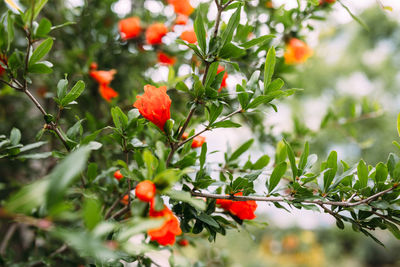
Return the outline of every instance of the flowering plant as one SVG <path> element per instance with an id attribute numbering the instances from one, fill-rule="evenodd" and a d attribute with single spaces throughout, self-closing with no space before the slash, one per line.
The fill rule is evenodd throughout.
<path id="1" fill-rule="evenodd" d="M 272 203 L 278 209 L 311 209 L 328 213 L 335 219 L 339 228 L 349 224 L 353 229 L 381 242 L 372 235 L 375 229 L 388 229 L 399 239 L 399 201 L 400 159 L 391 153 L 386 162 L 372 166 L 360 159 L 354 166 L 338 159 L 337 152 L 333 151 L 318 164 L 311 142 L 289 136 L 266 136 L 263 111 L 276 111 L 278 102 L 298 92 L 283 81 L 284 74 L 294 71 L 298 65 L 305 64 L 313 52 L 306 42 L 307 23 L 328 13 L 336 1 L 298 0 L 298 6 L 290 9 L 274 6 L 271 1 L 260 0 L 257 4 L 240 0 L 218 0 L 205 2 L 193 7 L 189 1 L 159 1 L 160 8 L 176 12 L 171 16 L 156 15 L 144 7 L 152 1 L 132 1 L 135 14 L 120 18 L 110 10 L 111 1 L 95 0 L 77 7 L 66 8 L 64 1 L 22 1 L 23 7 L 9 0 L 0 9 L 0 77 L 2 97 L 30 106 L 23 118 L 30 117 L 22 131 L 20 121 L 11 115 L 7 120 L 12 130 L 0 136 L 0 156 L 8 166 L 17 166 L 28 171 L 19 173 L 18 180 L 6 172 L 0 217 L 7 225 L 0 252 L 6 265 L 18 261 L 32 264 L 36 261 L 55 265 L 67 260 L 76 264 L 115 264 L 121 261 L 151 264 L 152 260 L 148 253 L 155 250 L 173 249 L 176 243 L 188 246 L 187 238 L 205 238 L 213 242 L 219 234 L 225 235 L 227 229 L 244 227 L 258 219 L 257 213 L 261 203 Z M 219 129 L 247 127 L 255 134 L 235 149 L 225 152 L 223 161 L 216 163 L 208 159 L 211 154 L 205 134 L 214 134 Z M 17 240 L 13 240 L 17 225 L 29 226 L 35 250 L 27 250 Z M 168 79 L 156 81 L 149 73 L 158 65 L 168 70 Z M 251 152 L 254 145 L 274 147 L 273 153 L 264 153 L 255 159 Z M 267 24 L 250 18 L 267 14 Z M 15 255 L 8 253 L 15 247 L 27 254 Z M 107 11 L 109 16 L 100 15 L 92 9 Z M 207 15 L 210 8 L 215 10 L 214 18 Z M 133 243 L 134 237 L 141 237 L 140 243 Z M 191 70 L 187 73 L 180 73 L 185 66 Z M 228 81 L 237 74 L 241 79 Z M 34 168 L 35 163 L 43 167 L 39 170 Z"/>

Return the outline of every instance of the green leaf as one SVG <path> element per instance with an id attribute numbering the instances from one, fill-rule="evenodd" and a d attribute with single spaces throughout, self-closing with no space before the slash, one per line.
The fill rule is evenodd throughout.
<path id="1" fill-rule="evenodd" d="M 11 44 L 14 38 L 14 19 L 12 17 L 13 12 L 9 11 L 7 17 L 7 51 L 11 50 L 10 49 Z"/>
<path id="2" fill-rule="evenodd" d="M 229 20 L 228 24 L 226 28 L 222 34 L 222 40 L 221 47 L 223 47 L 227 44 L 231 42 L 233 35 L 234 31 L 237 27 L 238 26 L 240 21 L 241 5 L 240 5 L 235 12 L 234 12 Z"/>
<path id="3" fill-rule="evenodd" d="M 42 18 L 39 24 L 39 25 L 36 30 L 34 35 L 37 37 L 46 37 L 47 35 L 51 30 L 52 25 L 50 21 L 48 19 L 44 18 Z"/>
<path id="4" fill-rule="evenodd" d="M 396 225 L 390 222 L 386 221 L 385 224 L 390 232 L 392 233 L 395 238 L 396 236 L 396 239 L 400 240 L 400 231 Z"/>
<path id="5" fill-rule="evenodd" d="M 111 113 L 112 117 L 115 127 L 121 130 L 123 130 L 127 128 L 128 124 L 128 118 L 121 109 L 117 106 L 111 109 Z"/>
<path id="6" fill-rule="evenodd" d="M 267 166 L 270 160 L 270 157 L 268 155 L 264 155 L 262 156 L 253 164 L 252 169 L 255 170 L 259 170 Z"/>
<path id="7" fill-rule="evenodd" d="M 244 143 L 238 148 L 233 152 L 229 159 L 229 161 L 233 161 L 237 159 L 245 152 L 250 148 L 254 141 L 254 139 L 250 139 Z"/>
<path id="8" fill-rule="evenodd" d="M 376 165 L 376 169 L 375 180 L 377 183 L 381 182 L 385 182 L 387 178 L 388 174 L 388 170 L 385 164 L 381 162 L 380 162 Z"/>
<path id="9" fill-rule="evenodd" d="M 282 79 L 278 78 L 274 80 L 268 85 L 268 87 L 267 91 L 270 92 L 276 91 L 281 89 L 283 87 L 284 83 L 284 81 Z"/>
<path id="10" fill-rule="evenodd" d="M 181 81 L 177 83 L 175 87 L 176 89 L 184 92 L 189 92 L 189 88 L 187 86 L 184 82 Z"/>
<path id="11" fill-rule="evenodd" d="M 367 186 L 368 180 L 368 168 L 364 161 L 362 160 L 361 159 L 357 167 L 357 175 L 359 180 L 360 186 L 360 188 L 364 188 Z"/>
<path id="12" fill-rule="evenodd" d="M 268 94 L 269 93 L 268 89 L 269 85 L 271 82 L 275 67 L 276 57 L 275 47 L 274 49 L 273 45 L 268 51 L 266 58 L 264 69 L 264 94 Z"/>
<path id="13" fill-rule="evenodd" d="M 12 145 L 16 145 L 19 144 L 19 143 L 21 139 L 21 133 L 19 129 L 15 128 L 14 127 L 11 131 L 10 136 L 10 141 Z"/>
<path id="14" fill-rule="evenodd" d="M 90 230 L 94 229 L 97 224 L 102 220 L 102 214 L 101 209 L 102 209 L 101 205 L 100 200 L 92 196 L 85 198 L 83 204 L 83 217 L 85 224 L 86 227 Z"/>
<path id="15" fill-rule="evenodd" d="M 207 149 L 207 144 L 208 143 L 204 142 L 201 149 L 200 158 L 200 167 L 202 170 L 206 161 Z"/>
<path id="16" fill-rule="evenodd" d="M 289 159 L 292 171 L 293 182 L 294 181 L 296 180 L 297 172 L 297 168 L 295 159 L 295 155 L 293 150 L 289 143 L 285 140 L 283 140 L 286 146 L 287 154 L 287 155 Z"/>
<path id="17" fill-rule="evenodd" d="M 68 80 L 66 79 L 62 79 L 58 82 L 57 87 L 57 98 L 60 99 L 64 98 L 67 93 L 68 85 Z"/>
<path id="18" fill-rule="evenodd" d="M 245 90 L 240 84 L 237 84 L 236 87 L 237 96 L 240 104 L 243 110 L 245 110 L 249 101 L 249 95 Z"/>
<path id="19" fill-rule="evenodd" d="M 276 36 L 271 34 L 272 35 L 266 35 L 256 38 L 255 38 L 240 45 L 242 47 L 246 49 L 248 49 L 260 43 L 262 43 L 267 40 L 274 38 Z"/>
<path id="20" fill-rule="evenodd" d="M 255 108 L 261 104 L 269 103 L 270 102 L 276 98 L 280 96 L 284 95 L 284 92 L 279 90 L 280 91 L 275 91 L 270 93 L 267 95 L 261 95 L 255 98 L 247 107 L 247 109 L 250 109 Z"/>
<path id="21" fill-rule="evenodd" d="M 216 228 L 220 228 L 220 227 L 217 221 L 211 216 L 205 213 L 200 213 L 200 215 L 197 215 L 196 218 L 205 223 L 211 226 Z"/>
<path id="22" fill-rule="evenodd" d="M 85 168 L 86 164 L 88 158 L 90 153 L 90 149 L 84 146 L 68 155 L 64 160 L 53 169 L 49 176 L 50 182 L 49 187 L 47 191 L 46 197 L 47 207 L 50 209 L 54 207 L 61 202 L 62 202 L 67 189 L 75 180 L 80 173 Z"/>
<path id="23" fill-rule="evenodd" d="M 43 74 L 48 74 L 53 72 L 52 68 L 53 66 L 54 65 L 50 62 L 46 61 L 41 61 L 43 62 L 38 62 L 34 64 L 28 66 L 28 72 L 32 73 Z"/>
<path id="24" fill-rule="evenodd" d="M 161 218 L 154 218 L 142 219 L 134 218 L 127 221 L 125 225 L 128 226 L 123 228 L 123 230 L 119 232 L 116 236 L 116 240 L 123 242 L 127 241 L 129 238 L 140 233 L 145 232 L 151 229 L 155 229 L 160 227 L 164 224 L 165 220 L 162 216 Z"/>
<path id="25" fill-rule="evenodd" d="M 237 128 L 241 127 L 241 124 L 235 123 L 229 120 L 227 120 L 223 121 L 217 122 L 212 125 L 212 128 Z"/>
<path id="26" fill-rule="evenodd" d="M 172 199 L 176 201 L 181 201 L 189 204 L 198 210 L 204 211 L 206 208 L 206 202 L 201 199 L 195 198 L 193 198 L 189 192 L 183 191 L 171 190 L 166 193 L 166 195 L 167 195 Z"/>
<path id="27" fill-rule="evenodd" d="M 303 153 L 301 154 L 298 166 L 298 176 L 301 176 L 304 172 L 305 167 L 307 163 L 307 161 L 309 154 L 309 143 L 307 142 L 305 142 Z"/>
<path id="28" fill-rule="evenodd" d="M 400 135 L 400 114 L 399 112 L 397 119 L 397 130 L 399 137 Z"/>
<path id="29" fill-rule="evenodd" d="M 81 80 L 74 85 L 74 86 L 67 94 L 64 98 L 61 99 L 61 106 L 65 107 L 67 105 L 79 97 L 84 90 L 85 88 L 85 83 Z"/>
<path id="30" fill-rule="evenodd" d="M 342 5 L 351 17 L 362 26 L 365 30 L 369 31 L 369 28 L 365 22 L 363 21 L 358 17 L 352 13 L 350 9 L 339 0 L 338 2 Z"/>
<path id="31" fill-rule="evenodd" d="M 328 157 L 326 164 L 326 169 L 330 168 L 324 174 L 324 180 L 323 178 L 324 184 L 324 192 L 327 192 L 328 190 L 328 189 L 332 183 L 334 178 L 337 171 L 337 153 L 336 151 L 332 151 Z"/>
<path id="32" fill-rule="evenodd" d="M 216 75 L 217 75 L 217 72 L 219 64 L 218 62 L 213 62 L 210 66 L 208 70 L 206 79 L 204 88 L 205 87 L 209 87 L 214 80 Z"/>
<path id="33" fill-rule="evenodd" d="M 47 143 L 46 141 L 42 141 L 34 143 L 27 145 L 26 145 L 20 149 L 20 152 L 23 152 L 37 148 Z"/>
<path id="34" fill-rule="evenodd" d="M 194 24 L 194 29 L 198 43 L 201 49 L 204 53 L 205 54 L 207 49 L 206 38 L 206 33 L 203 20 L 200 9 L 198 9 L 196 18 Z"/>
<path id="35" fill-rule="evenodd" d="M 285 143 L 283 141 L 279 141 L 277 144 L 275 154 L 275 164 L 277 164 L 281 162 L 286 160 L 287 155 L 287 151 Z"/>
<path id="36" fill-rule="evenodd" d="M 143 152 L 142 157 L 147 169 L 147 178 L 150 180 L 152 180 L 154 172 L 156 169 L 158 165 L 158 161 L 157 159 L 149 150 L 145 149 Z"/>
<path id="37" fill-rule="evenodd" d="M 271 175 L 267 186 L 268 188 L 268 192 L 271 193 L 279 183 L 281 179 L 285 173 L 287 169 L 287 163 L 283 161 L 284 162 L 280 162 L 274 169 Z"/>
<path id="38" fill-rule="evenodd" d="M 246 54 L 246 51 L 235 45 L 231 43 L 227 43 L 221 50 L 218 56 L 224 59 L 237 58 L 242 56 Z"/>
<path id="39" fill-rule="evenodd" d="M 308 2 L 309 3 L 315 6 L 319 6 L 320 2 L 319 4 L 319 0 L 307 0 Z"/>
<path id="40" fill-rule="evenodd" d="M 47 38 L 49 39 L 44 40 L 33 52 L 29 60 L 29 67 L 30 67 L 37 62 L 43 58 L 51 49 L 53 44 L 53 40 L 51 38 Z"/>
<path id="41" fill-rule="evenodd" d="M 16 193 L 11 196 L 4 206 L 7 211 L 14 213 L 19 213 L 30 214 L 34 208 L 38 207 L 44 203 L 45 199 L 46 192 L 49 184 L 49 179 L 42 179 L 23 187 Z"/>

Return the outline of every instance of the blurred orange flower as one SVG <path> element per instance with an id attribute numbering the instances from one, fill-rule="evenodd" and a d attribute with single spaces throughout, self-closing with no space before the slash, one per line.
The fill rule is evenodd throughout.
<path id="1" fill-rule="evenodd" d="M 286 47 L 286 50 L 284 54 L 285 63 L 288 64 L 296 64 L 303 63 L 311 56 L 312 56 L 313 52 L 308 46 L 306 43 L 296 38 L 291 38 L 288 43 Z"/>
<path id="2" fill-rule="evenodd" d="M 178 14 L 177 19 L 176 17 L 175 24 L 178 25 L 186 25 L 188 21 L 188 16 L 182 14 Z"/>
<path id="3" fill-rule="evenodd" d="M 114 78 L 115 73 L 116 75 L 116 70 L 113 69 L 108 71 L 99 70 L 96 70 L 97 66 L 97 64 L 92 62 L 91 66 L 91 70 L 89 73 L 92 78 L 96 80 L 99 84 L 99 92 L 102 97 L 107 101 L 110 102 L 112 98 L 116 98 L 119 94 L 113 88 L 109 87 L 109 85 Z"/>
<path id="4" fill-rule="evenodd" d="M 147 43 L 152 45 L 161 44 L 162 42 L 162 37 L 166 35 L 168 31 L 167 27 L 163 24 L 161 23 L 154 23 L 148 27 L 145 34 Z"/>
<path id="5" fill-rule="evenodd" d="M 164 246 L 169 245 L 173 245 L 175 242 L 175 236 L 182 234 L 178 219 L 174 215 L 170 209 L 164 205 L 164 209 L 161 211 L 155 211 L 154 209 L 155 201 L 153 200 L 150 205 L 149 216 L 155 218 L 162 217 L 166 218 L 162 226 L 158 228 L 148 230 L 148 233 L 152 241 L 155 241 Z"/>
<path id="6" fill-rule="evenodd" d="M 254 201 L 234 201 L 226 199 L 217 199 L 216 204 L 222 206 L 220 207 L 226 210 L 227 210 L 232 214 L 236 216 L 242 220 L 251 220 L 257 217 L 254 213 L 255 212 L 257 207 L 257 203 Z M 241 196 L 244 194 L 241 192 L 235 194 L 235 196 Z"/>
<path id="7" fill-rule="evenodd" d="M 168 0 L 168 2 L 169 4 L 173 5 L 174 9 L 176 13 L 181 14 L 188 16 L 194 11 L 194 9 L 191 5 L 189 0 Z"/>
<path id="8" fill-rule="evenodd" d="M 119 25 L 118 23 L 121 38 L 125 40 L 138 37 L 139 36 L 141 31 L 140 20 L 138 17 L 131 17 L 119 21 Z"/>
<path id="9" fill-rule="evenodd" d="M 221 88 L 225 88 L 227 85 L 226 80 L 228 77 L 228 75 L 226 71 L 224 72 L 226 73 L 224 73 L 220 88 L 219 88 L 218 92 L 219 92 L 223 89 Z M 225 68 L 223 66 L 219 65 L 217 70 L 217 74 L 225 70 Z"/>
<path id="10" fill-rule="evenodd" d="M 137 96 L 137 99 L 133 106 L 137 108 L 142 116 L 153 123 L 157 126 L 163 131 L 164 125 L 166 121 L 170 119 L 170 112 L 171 100 L 166 92 L 167 90 L 166 86 L 162 86 L 158 88 L 154 86 L 150 85 L 144 85 L 144 94 L 140 96 Z"/>
<path id="11" fill-rule="evenodd" d="M 203 143 L 205 143 L 206 139 L 205 137 L 201 136 L 196 136 L 195 138 L 194 136 L 191 146 L 193 148 L 197 148 L 202 147 Z M 186 132 L 182 134 L 182 139 L 185 140 L 188 138 L 188 133 Z"/>
<path id="12" fill-rule="evenodd" d="M 158 60 L 159 63 L 167 65 L 174 65 L 176 62 L 176 57 L 171 57 L 166 54 L 162 52 L 158 52 L 157 54 Z"/>
<path id="13" fill-rule="evenodd" d="M 194 30 L 189 30 L 182 32 L 182 34 L 180 36 L 181 39 L 188 42 L 188 43 L 192 43 L 193 44 L 197 42 L 197 38 L 195 33 Z"/>

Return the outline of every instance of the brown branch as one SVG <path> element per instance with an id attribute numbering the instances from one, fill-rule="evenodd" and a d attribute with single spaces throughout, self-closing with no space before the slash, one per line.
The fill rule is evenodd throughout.
<path id="1" fill-rule="evenodd" d="M 114 214 L 109 218 L 114 219 L 115 219 L 128 212 L 131 209 L 127 206 L 125 206 L 125 207 L 121 209 Z"/>
<path id="2" fill-rule="evenodd" d="M 13 223 L 8 229 L 1 243 L 0 248 L 0 255 L 4 256 L 9 242 L 17 229 L 18 224 L 17 223 Z"/>
<path id="3" fill-rule="evenodd" d="M 202 130 L 190 137 L 185 140 L 181 141 L 177 146 L 177 148 L 181 147 L 183 145 L 192 140 L 196 137 L 207 131 L 213 129 L 208 126 Z M 236 114 L 243 112 L 243 111 L 241 108 L 229 114 L 217 121 L 217 122 L 221 122 L 226 120 L 230 118 Z"/>
<path id="4" fill-rule="evenodd" d="M 202 197 L 214 199 L 226 199 L 238 201 L 245 201 L 252 200 L 250 201 L 273 202 L 291 202 L 309 204 L 324 205 L 328 205 L 346 207 L 351 207 L 358 206 L 363 204 L 367 204 L 385 194 L 393 190 L 400 185 L 394 185 L 390 188 L 373 195 L 365 199 L 354 202 L 337 201 L 321 200 L 299 200 L 293 197 L 272 197 L 250 196 L 242 196 L 226 195 L 207 193 L 197 192 L 191 191 L 192 196 Z"/>

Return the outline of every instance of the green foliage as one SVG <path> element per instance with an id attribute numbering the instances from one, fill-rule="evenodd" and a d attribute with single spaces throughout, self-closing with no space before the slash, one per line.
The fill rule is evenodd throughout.
<path id="1" fill-rule="evenodd" d="M 313 139 L 317 134 L 306 127 L 300 119 L 294 117 L 294 131 L 276 134 L 264 124 L 264 117 L 279 109 L 277 103 L 298 92 L 286 78 L 295 68 L 284 63 L 286 41 L 293 37 L 302 38 L 312 27 L 309 21 L 322 19 L 330 7 L 315 0 L 299 1 L 299 7 L 287 9 L 283 6 L 270 9 L 263 0 L 256 6 L 250 1 L 211 1 L 200 4 L 192 16 L 197 43 L 188 43 L 179 39 L 152 46 L 145 42 L 145 28 L 157 21 L 164 21 L 172 30 L 172 19 L 146 9 L 143 0 L 135 1 L 132 12 L 140 18 L 143 29 L 140 36 L 127 40 L 117 38 L 118 16 L 111 10 L 116 1 L 89 1 L 78 7 L 68 9 L 63 1 L 22 1 L 24 12 L 15 13 L 0 6 L 0 49 L 1 75 L 0 101 L 5 100 L 0 129 L 7 134 L 0 135 L 0 157 L 9 167 L 4 168 L 7 178 L 0 183 L 3 199 L 0 215 L 10 222 L 29 225 L 35 248 L 29 251 L 11 238 L 12 246 L 5 245 L 4 264 L 34 265 L 33 259 L 48 265 L 59 265 L 65 254 L 72 265 L 115 265 L 123 260 L 150 267 L 151 259 L 148 253 L 163 248 L 153 239 L 149 243 L 149 230 L 170 227 L 179 217 L 179 226 L 184 234 L 178 240 L 188 236 L 216 241 L 217 234 L 225 235 L 228 229 L 265 224 L 259 221 L 245 220 L 215 199 L 221 198 L 247 205 L 254 199 L 273 203 L 279 210 L 292 208 L 327 212 L 334 217 L 340 230 L 348 226 L 380 243 L 371 233 L 375 229 L 389 230 L 398 240 L 400 215 L 398 205 L 400 173 L 400 158 L 391 153 L 386 162 L 369 165 L 363 160 L 351 163 L 339 161 L 337 152 L 333 150 L 321 164 L 318 160 Z M 340 103 L 343 108 L 330 108 L 321 123 L 321 128 L 351 124 L 357 118 L 366 118 L 380 109 L 372 101 L 348 101 Z M 250 130 L 252 136 L 242 135 L 243 143 L 232 149 L 217 148 L 225 155 L 223 160 L 211 162 L 209 156 L 218 151 L 210 151 L 207 142 L 201 139 L 204 132 L 241 128 Z M 156 82 L 150 72 L 160 70 L 154 64 L 157 52 L 164 52 L 176 58 L 178 62 L 168 67 L 168 79 Z M 131 106 L 145 84 L 168 87 L 168 96 L 145 92 L 150 102 L 137 109 Z M 151 181 L 156 186 L 156 197 L 149 203 L 140 201 L 133 192 L 138 183 L 145 180 Z M 115 80 L 107 82 L 90 80 L 94 70 L 117 69 Z M 226 75 L 241 78 L 233 90 L 221 87 Z M 218 5 L 216 21 L 209 21 L 208 11 L 212 5 Z M 111 99 L 101 99 L 112 86 L 120 96 Z M 256 18 L 267 13 L 267 35 Z M 157 212 L 163 213 L 170 208 L 175 215 L 156 216 Z M 226 10 L 233 10 L 228 20 L 221 20 Z M 139 236 L 145 237 L 132 246 L 131 239 Z M 191 74 L 180 74 L 191 65 Z M 172 102 L 170 113 L 166 111 L 169 98 Z M 21 252 L 14 260 L 13 248 Z M 32 155 L 26 152 L 34 149 L 40 150 Z M 167 116 L 163 128 L 160 119 Z M 219 65 L 226 70 L 218 72 Z"/>

